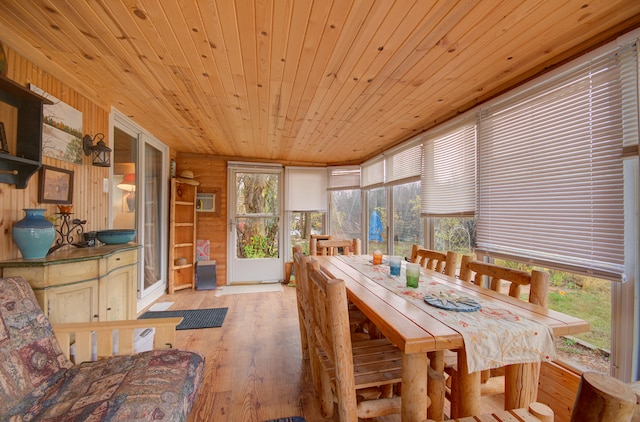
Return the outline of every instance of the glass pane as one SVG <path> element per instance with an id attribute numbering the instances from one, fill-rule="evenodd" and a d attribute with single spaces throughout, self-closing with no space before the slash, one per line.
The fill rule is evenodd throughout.
<path id="1" fill-rule="evenodd" d="M 421 216 L 420 182 L 415 182 L 411 183 L 393 186 L 393 210 L 394 214 L 393 227 L 394 238 L 393 241 L 393 255 L 397 255 L 405 257 L 411 257 L 412 244 L 424 245 L 424 227 L 423 220 Z"/>
<path id="2" fill-rule="evenodd" d="M 354 189 L 350 190 L 331 191 L 331 235 L 336 238 L 345 239 L 361 238 L 362 195 L 360 189 Z"/>
<path id="3" fill-rule="evenodd" d="M 611 281 L 543 268 L 539 268 L 512 261 L 494 259 L 497 265 L 524 270 L 529 272 L 533 269 L 541 269 L 550 273 L 550 281 L 547 308 L 588 321 L 590 325 L 590 331 L 566 337 L 560 336 L 554 338 L 558 360 L 582 371 L 594 371 L 609 374 L 610 370 L 611 328 Z M 528 289 L 524 287 L 521 294 L 521 299 L 528 300 Z"/>
<path id="4" fill-rule="evenodd" d="M 279 226 L 277 217 L 242 217 L 236 219 L 236 258 L 241 259 L 270 258 L 279 258 L 279 253 L 278 236 Z"/>
<path id="5" fill-rule="evenodd" d="M 458 253 L 460 259 L 461 255 L 472 253 L 476 245 L 475 217 L 439 217 L 433 218 L 434 230 L 434 249 L 440 251 L 454 251 Z"/>
<path id="6" fill-rule="evenodd" d="M 237 191 L 236 202 L 236 215 L 261 214 L 270 214 L 277 215 L 279 199 L 278 196 L 278 174 L 258 173 L 236 173 L 236 187 Z"/>
<path id="7" fill-rule="evenodd" d="M 118 229 L 136 229 L 136 198 L 137 170 L 136 166 L 137 158 L 137 148 L 138 142 L 137 137 L 131 135 L 115 127 L 114 132 L 113 165 L 112 193 L 112 212 L 113 218 L 112 227 Z"/>
<path id="8" fill-rule="evenodd" d="M 371 253 L 377 248 L 387 254 L 387 229 L 386 191 L 385 188 L 377 188 L 368 191 L 368 216 L 369 220 L 368 233 L 368 252 Z"/>
<path id="9" fill-rule="evenodd" d="M 290 245 L 300 244 L 305 254 L 309 254 L 309 240 L 311 234 L 321 234 L 325 233 L 324 224 L 325 213 L 321 212 L 292 212 L 291 214 L 289 231 L 290 241 Z"/>
<path id="10" fill-rule="evenodd" d="M 161 190 L 162 153 L 155 148 L 149 145 L 145 145 L 145 168 L 144 181 L 145 185 L 144 194 L 144 275 L 144 289 L 148 288 L 157 282 L 161 280 L 161 250 L 160 246 L 161 232 L 160 218 Z"/>

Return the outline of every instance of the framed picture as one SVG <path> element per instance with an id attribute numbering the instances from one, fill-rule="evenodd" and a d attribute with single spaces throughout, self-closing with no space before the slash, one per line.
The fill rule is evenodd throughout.
<path id="1" fill-rule="evenodd" d="M 40 185 L 38 201 L 41 203 L 64 204 L 71 204 L 73 196 L 73 171 L 49 166 L 43 165 L 40 171 Z"/>

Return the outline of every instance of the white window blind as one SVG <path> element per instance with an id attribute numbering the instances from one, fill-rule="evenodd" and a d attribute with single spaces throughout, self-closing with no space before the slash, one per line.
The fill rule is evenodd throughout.
<path id="1" fill-rule="evenodd" d="M 384 182 L 385 169 L 384 166 L 384 157 L 380 156 L 366 162 L 361 165 L 361 180 L 360 184 L 361 188 L 373 188 L 383 186 Z"/>
<path id="2" fill-rule="evenodd" d="M 328 202 L 327 185 L 327 168 L 293 167 L 285 167 L 286 198 L 286 211 L 326 211 Z"/>
<path id="3" fill-rule="evenodd" d="M 479 126 L 479 208 L 476 215 L 478 252 L 491 254 L 526 258 L 532 263 L 619 281 L 624 278 L 624 236 L 622 148 L 623 142 L 623 120 L 621 63 L 636 58 L 635 48 L 626 48 L 604 57 L 597 58 L 559 74 L 554 78 L 482 109 Z"/>
<path id="4" fill-rule="evenodd" d="M 424 153 L 424 167 L 421 186 L 421 206 L 423 215 L 434 216 L 448 216 L 473 215 L 475 211 L 476 187 L 476 124 L 474 116 L 470 116 L 459 122 L 449 125 L 443 130 L 427 133 L 423 147 Z"/>
<path id="5" fill-rule="evenodd" d="M 420 180 L 422 168 L 422 143 L 412 145 L 408 144 L 394 150 L 390 150 L 384 153 L 385 161 L 385 184 L 396 184 L 407 183 Z"/>
<path id="6" fill-rule="evenodd" d="M 329 190 L 337 190 L 356 189 L 360 187 L 360 166 L 349 166 L 347 167 L 329 167 Z"/>

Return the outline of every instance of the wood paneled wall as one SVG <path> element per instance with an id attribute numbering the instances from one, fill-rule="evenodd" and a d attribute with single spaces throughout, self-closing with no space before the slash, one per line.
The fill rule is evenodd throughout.
<path id="1" fill-rule="evenodd" d="M 188 170 L 194 172 L 194 178 L 199 181 L 198 192 L 209 193 L 216 192 L 219 200 L 219 213 L 197 212 L 197 238 L 210 240 L 210 260 L 217 260 L 216 276 L 218 285 L 226 285 L 227 263 L 227 161 L 207 155 L 187 154 L 178 153 L 176 158 L 177 170 L 177 176 L 181 171 Z"/>
<path id="2" fill-rule="evenodd" d="M 94 135 L 99 132 L 105 134 L 105 142 L 111 146 L 112 142 L 108 139 L 109 127 L 109 111 L 98 106 L 88 98 L 73 90 L 62 81 L 55 78 L 42 69 L 37 67 L 8 47 L 4 46 L 7 57 L 7 77 L 26 87 L 32 83 L 71 106 L 82 112 L 83 120 L 83 133 Z M 108 193 L 103 193 L 102 180 L 109 177 L 109 169 L 91 166 L 91 156 L 83 156 L 83 164 L 74 164 L 43 156 L 43 164 L 74 171 L 73 200 L 74 217 L 87 221 L 85 227 L 86 231 L 108 228 Z M 45 216 L 54 216 L 58 209 L 55 205 L 38 203 L 39 174 L 35 173 L 30 179 L 26 189 L 16 189 L 14 185 L 0 184 L 0 233 L 2 234 L 0 242 L 0 260 L 12 259 L 21 257 L 20 252 L 13 242 L 11 232 L 13 224 L 24 217 L 23 208 L 46 208 Z"/>

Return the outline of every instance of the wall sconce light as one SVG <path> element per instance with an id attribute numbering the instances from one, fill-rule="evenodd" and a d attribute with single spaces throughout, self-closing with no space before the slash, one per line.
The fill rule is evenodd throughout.
<path id="1" fill-rule="evenodd" d="M 83 137 L 83 150 L 86 156 L 92 155 L 92 165 L 100 167 L 110 167 L 111 163 L 110 162 L 111 157 L 110 154 L 112 150 L 107 146 L 103 140 L 105 134 L 99 133 L 92 138 L 89 134 Z M 97 138 L 98 142 L 94 146 L 93 143 Z"/>

